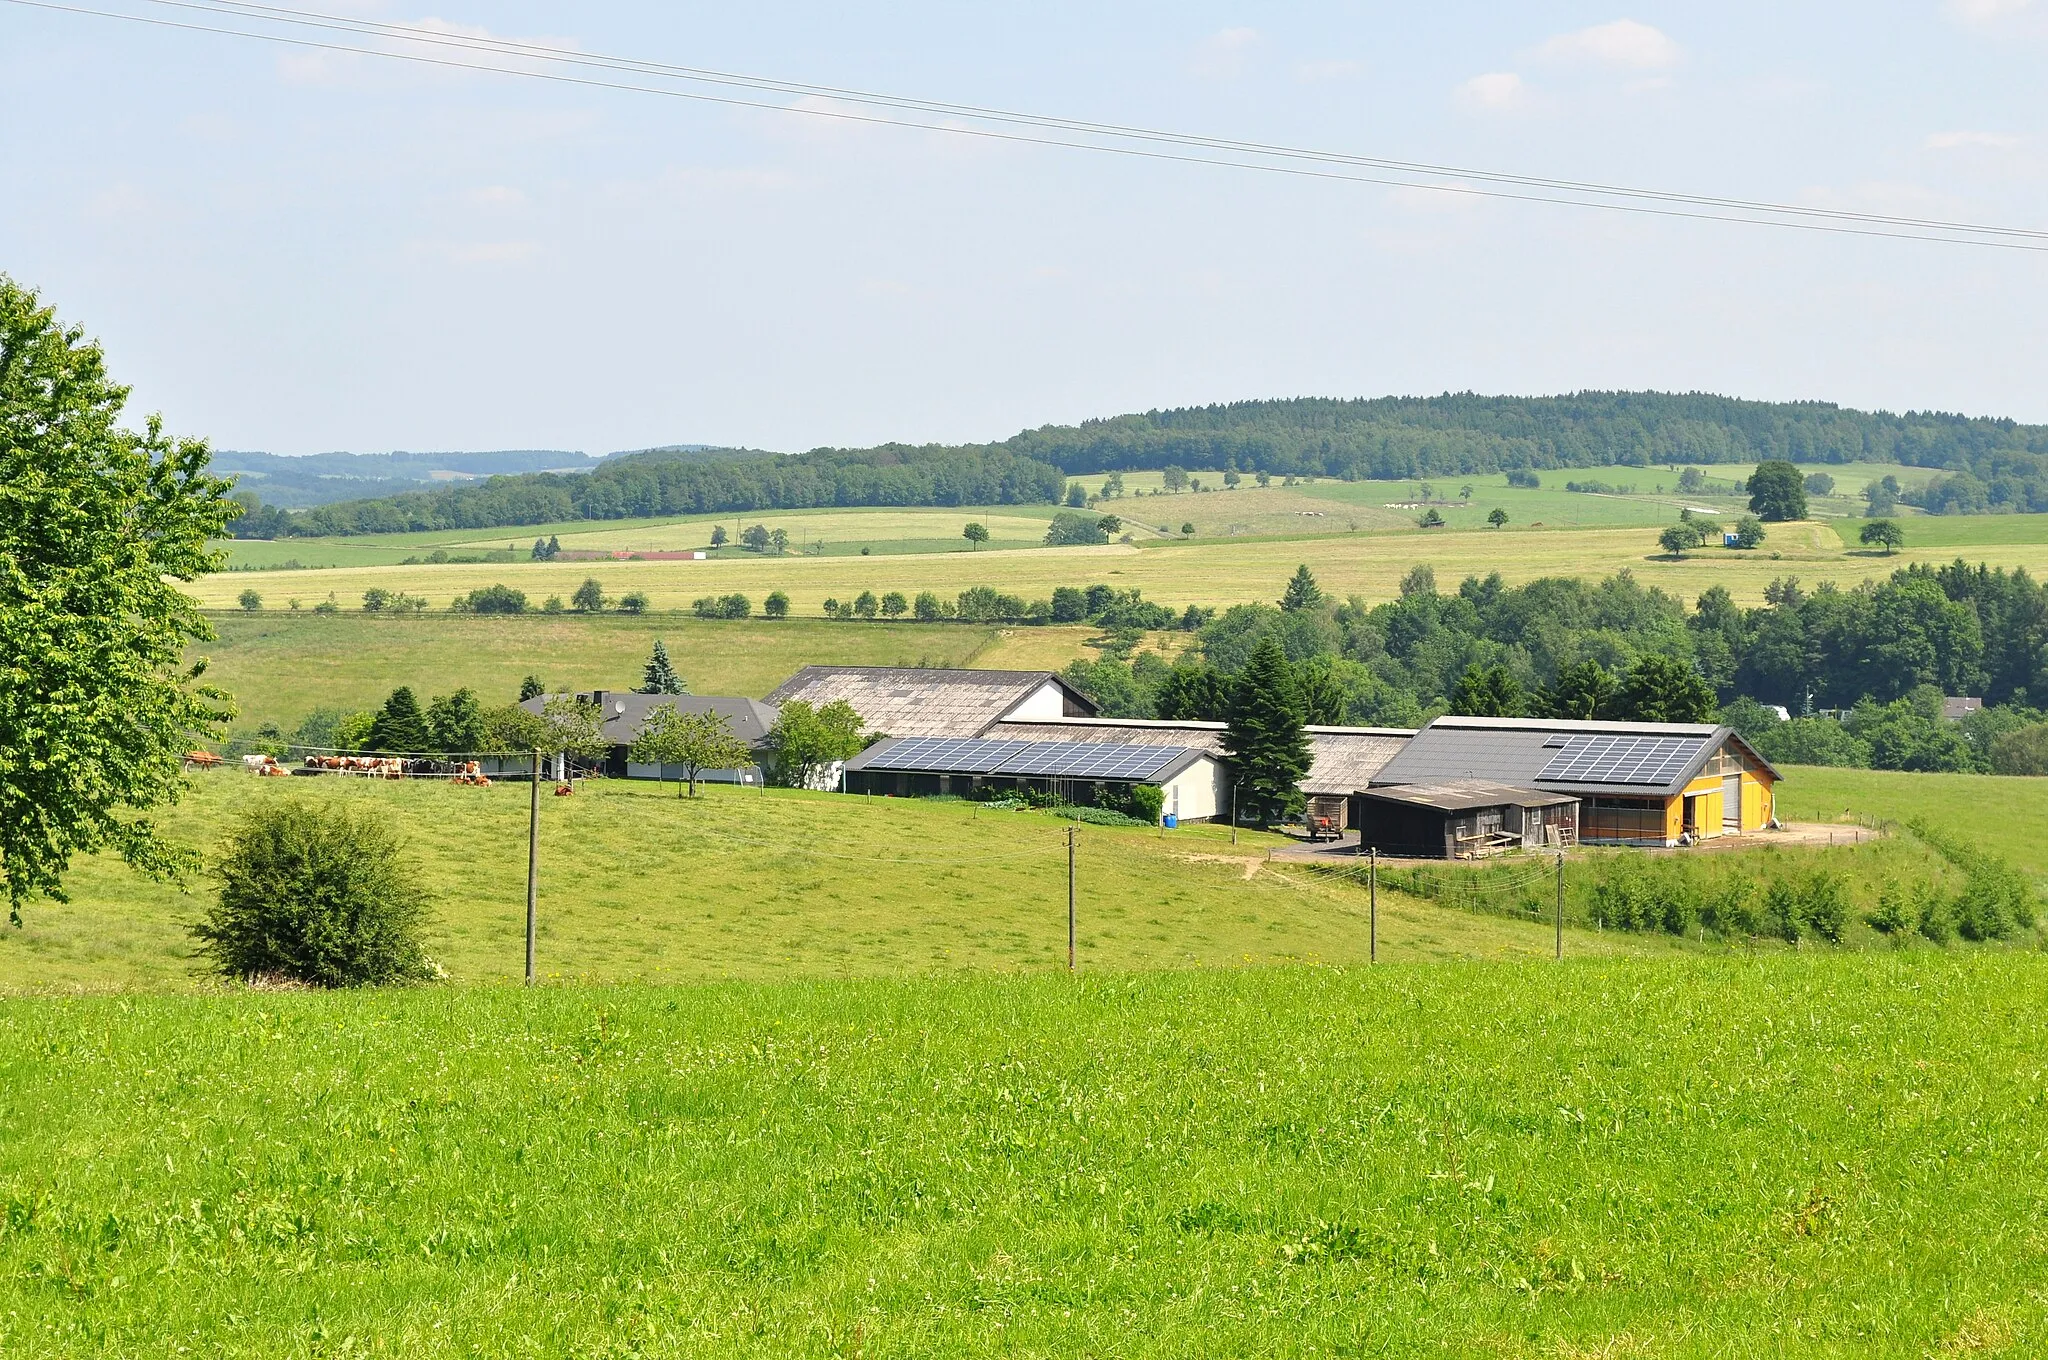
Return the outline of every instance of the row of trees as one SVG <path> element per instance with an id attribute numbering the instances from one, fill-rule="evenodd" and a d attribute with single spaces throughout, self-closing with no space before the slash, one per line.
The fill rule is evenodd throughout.
<path id="1" fill-rule="evenodd" d="M 1963 733 L 1964 743 L 1894 739 L 1844 746 L 1842 760 L 1910 768 L 1991 768 L 1991 723 L 2027 728 L 2048 698 L 2048 593 L 2025 572 L 1957 564 L 1946 567 L 1913 566 L 1847 590 L 1782 578 L 1768 587 L 1764 605 L 1745 609 L 1720 586 L 1701 594 L 1693 608 L 1623 572 L 1599 582 L 1547 577 L 1511 588 L 1497 575 L 1467 578 L 1455 592 L 1440 592 L 1429 567 L 1410 571 L 1397 599 L 1376 605 L 1326 599 L 1304 566 L 1275 605 L 1238 605 L 1199 626 L 1199 640 L 1172 664 L 1152 653 L 1073 664 L 1066 676 L 1114 717 L 1216 718 L 1225 710 L 1229 688 L 1262 641 L 1278 641 L 1318 722 L 1415 727 L 1437 713 L 1464 711 L 1614 718 L 1649 712 L 1634 699 L 1653 688 L 1678 697 L 1663 713 L 1702 719 L 1739 698 L 1802 715 L 1818 709 L 1884 711 L 1889 724 L 1925 723 L 1929 696 L 1981 694 L 1995 713 L 1940 729 Z"/>

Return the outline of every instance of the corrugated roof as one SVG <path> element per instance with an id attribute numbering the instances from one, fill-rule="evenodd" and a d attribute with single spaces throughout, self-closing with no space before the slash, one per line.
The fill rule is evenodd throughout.
<path id="1" fill-rule="evenodd" d="M 1615 796 L 1669 796 L 1681 790 L 1722 746 L 1734 742 L 1775 779 L 1778 773 L 1725 725 L 1614 723 L 1535 719 L 1453 718 L 1437 718 L 1379 771 L 1374 785 L 1414 785 L 1480 780 L 1552 791 Z M 1676 753 L 1657 767 L 1655 782 L 1633 783 L 1610 782 L 1614 771 L 1601 769 L 1596 778 L 1539 776 L 1582 773 L 1559 758 L 1582 738 L 1608 736 L 1624 738 L 1668 738 Z"/>
<path id="2" fill-rule="evenodd" d="M 1406 730 L 1308 727 L 1314 765 L 1299 787 L 1308 794 L 1347 794 L 1367 787 L 1388 763 L 1398 756 L 1415 734 Z"/>
<path id="3" fill-rule="evenodd" d="M 768 694 L 766 701 L 777 706 L 797 699 L 818 706 L 844 699 L 860 714 L 867 729 L 895 736 L 977 736 L 1049 681 L 1059 685 L 1065 703 L 1092 713 L 1095 706 L 1052 672 L 885 667 L 807 666 Z"/>
<path id="4" fill-rule="evenodd" d="M 1462 811 L 1475 808 L 1514 805 L 1525 807 L 1557 806 L 1577 801 L 1573 795 L 1518 788 L 1486 782 L 1454 782 L 1450 783 L 1404 785 L 1361 790 L 1362 796 L 1377 801 L 1429 807 L 1445 811 Z"/>
<path id="5" fill-rule="evenodd" d="M 1305 792 L 1346 794 L 1365 787 L 1414 734 L 1410 729 L 1312 726 L 1306 727 L 1314 763 L 1300 785 Z M 1005 720 L 990 730 L 990 735 L 1049 741 L 1109 739 L 1138 744 L 1174 745 L 1211 752 L 1226 760 L 1223 749 L 1224 722 L 1086 718 L 1069 718 L 1056 721 Z"/>
<path id="6" fill-rule="evenodd" d="M 709 712 L 725 717 L 735 736 L 752 747 L 763 743 L 778 714 L 773 705 L 740 696 L 662 695 L 622 691 L 589 691 L 575 697 L 598 702 L 603 710 L 602 734 L 614 745 L 629 745 L 636 739 L 650 712 L 658 706 L 671 705 L 683 714 Z M 521 706 L 536 714 L 543 710 L 544 698 L 524 700 Z"/>
<path id="7" fill-rule="evenodd" d="M 898 737 L 878 742 L 845 763 L 849 774 L 868 770 L 941 774 L 994 775 L 1046 779 L 1145 783 L 1166 780 L 1196 761 L 1209 758 L 1208 753 L 1174 746 L 1116 742 L 1042 742 L 1013 739 Z"/>

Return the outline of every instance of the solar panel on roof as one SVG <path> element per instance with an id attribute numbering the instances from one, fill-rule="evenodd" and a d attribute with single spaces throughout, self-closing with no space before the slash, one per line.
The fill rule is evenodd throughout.
<path id="1" fill-rule="evenodd" d="M 1666 785 L 1679 776 L 1697 753 L 1703 738 L 1611 735 L 1573 737 L 1536 776 L 1537 782 L 1591 784 Z"/>
<path id="2" fill-rule="evenodd" d="M 915 737 L 900 739 L 866 759 L 863 768 L 879 771 L 906 771 L 1122 781 L 1140 781 L 1151 778 L 1188 754 L 1187 748 L 1124 744 L 1046 742 L 963 738 Z"/>

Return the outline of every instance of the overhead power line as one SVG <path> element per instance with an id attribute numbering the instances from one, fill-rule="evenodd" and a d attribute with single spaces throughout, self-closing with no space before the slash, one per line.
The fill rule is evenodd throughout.
<path id="1" fill-rule="evenodd" d="M 2048 230 L 1866 212 L 1559 178 L 1339 152 L 1030 113 L 579 51 L 575 49 L 230 0 L 137 0 L 154 8 L 240 21 L 240 27 L 38 0 L 5 0 L 14 5 L 328 51 L 820 118 L 1145 159 L 1466 196 L 1795 230 L 2030 251 L 2048 251 Z M 246 26 L 263 25 L 380 40 L 425 51 L 331 41 Z M 852 108 L 751 99 L 694 87 L 819 99 Z M 652 79 L 657 85 L 603 78 L 600 73 Z M 526 65 L 503 65 L 461 56 L 517 61 Z"/>

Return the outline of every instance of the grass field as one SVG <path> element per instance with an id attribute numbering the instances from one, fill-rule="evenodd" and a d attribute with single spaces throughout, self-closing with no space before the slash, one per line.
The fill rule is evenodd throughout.
<path id="1" fill-rule="evenodd" d="M 469 685 L 489 703 L 510 703 L 526 673 L 537 673 L 555 689 L 634 688 L 657 637 L 664 641 L 679 672 L 695 693 L 761 696 L 806 664 L 1003 666 L 1010 636 L 1029 631 L 1048 659 L 1079 654 L 1088 629 L 1000 630 L 976 626 L 830 623 L 817 619 L 706 621 L 687 616 L 571 615 L 483 616 L 297 615 L 221 613 L 211 619 L 218 639 L 195 650 L 210 659 L 206 679 L 227 689 L 239 701 L 238 731 L 272 721 L 287 730 L 313 708 L 372 709 L 401 683 L 429 696 Z"/>
<path id="2" fill-rule="evenodd" d="M 961 969 L 1034 970 L 1065 965 L 1065 821 L 1046 814 L 978 811 L 966 804 L 717 787 L 691 802 L 652 782 L 589 781 L 571 798 L 544 796 L 540 965 L 550 979 L 606 982 L 924 974 Z M 1078 829 L 1079 947 L 1084 967 L 1121 969 L 1236 966 L 1286 961 L 1357 963 L 1368 954 L 1365 895 L 1355 886 L 1263 860 L 1276 839 L 1247 831 L 1233 848 L 1227 828 L 1189 827 L 1170 834 L 1085 826 Z M 275 798 L 301 798 L 375 808 L 401 828 L 440 904 L 429 948 L 458 982 L 507 982 L 521 971 L 528 794 L 523 784 L 474 789 L 332 779 L 258 780 L 233 770 L 201 776 L 188 800 L 164 819 L 180 841 L 210 849 L 238 811 Z M 196 985 L 185 926 L 207 902 L 203 882 L 189 894 L 140 879 L 114 859 L 88 862 L 69 884 L 73 902 L 32 904 L 24 931 L 0 931 L 0 991 Z M 1382 901 L 1382 958 L 1538 957 L 1552 947 L 1544 924 L 1491 918 L 1389 899 Z M 1573 952 L 1659 953 L 1676 947 L 1663 940 L 1574 932 Z"/>
<path id="3" fill-rule="evenodd" d="M 11 1356 L 832 1356 L 943 1355 L 1635 1357 L 2027 1355 L 2048 1349 L 2040 1036 L 2048 1017 L 2048 959 L 1921 953 L 1726 959 L 932 979 L 668 988 L 427 989 L 402 994 L 104 998 L 19 1002 L 1 1008 L 0 1350 Z"/>
<path id="4" fill-rule="evenodd" d="M 1298 563 L 1309 563 L 1326 591 L 1375 601 L 1392 597 L 1410 566 L 1428 562 L 1446 589 L 1468 574 L 1499 571 L 1512 583 L 1550 574 L 1598 578 L 1627 568 L 1641 580 L 1692 599 L 1709 586 L 1723 584 L 1745 603 L 1760 603 L 1765 585 L 1780 575 L 1852 585 L 1912 562 L 1952 561 L 1956 548 L 1912 544 L 1891 559 L 1851 552 L 1828 525 L 1807 523 L 1774 526 L 1762 550 L 1744 553 L 1715 548 L 1678 560 L 1665 559 L 1648 528 L 1441 531 L 1280 540 L 1200 541 L 1141 549 L 1120 545 L 936 556 L 820 557 L 672 562 L 540 563 L 353 568 L 268 574 L 234 572 L 203 578 L 190 588 L 203 604 L 226 609 L 246 586 L 256 588 L 272 610 L 296 597 L 307 609 L 330 594 L 350 608 L 371 585 L 423 593 L 437 610 L 458 594 L 499 581 L 522 588 L 535 603 L 548 594 L 570 595 L 585 577 L 596 576 L 609 594 L 642 589 L 658 610 L 686 609 L 699 596 L 739 591 L 758 601 L 774 588 L 787 591 L 797 614 L 817 614 L 827 597 L 848 598 L 862 590 L 955 593 L 969 584 L 987 584 L 1031 598 L 1045 598 L 1057 584 L 1134 586 L 1164 603 L 1220 605 L 1276 598 Z M 2048 542 L 1989 544 L 1969 552 L 1970 560 L 2048 572 Z"/>
<path id="5" fill-rule="evenodd" d="M 1837 768 L 1795 767 L 1778 790 L 1780 816 L 1793 820 L 1832 822 L 1857 816 L 1900 822 L 1923 819 L 1936 828 L 2003 858 L 2032 875 L 2038 892 L 2048 897 L 2048 779 L 1966 774 L 1904 774 Z"/>
<path id="6" fill-rule="evenodd" d="M 1921 515 L 1897 519 L 1906 536 L 1907 547 L 1917 549 L 1971 549 L 1988 546 L 2036 545 L 2048 542 L 2048 514 L 2011 514 L 2005 515 L 1947 516 Z M 1866 521 L 1860 518 L 1837 521 L 1832 526 L 1847 547 L 1862 550 L 1857 536 Z"/>

